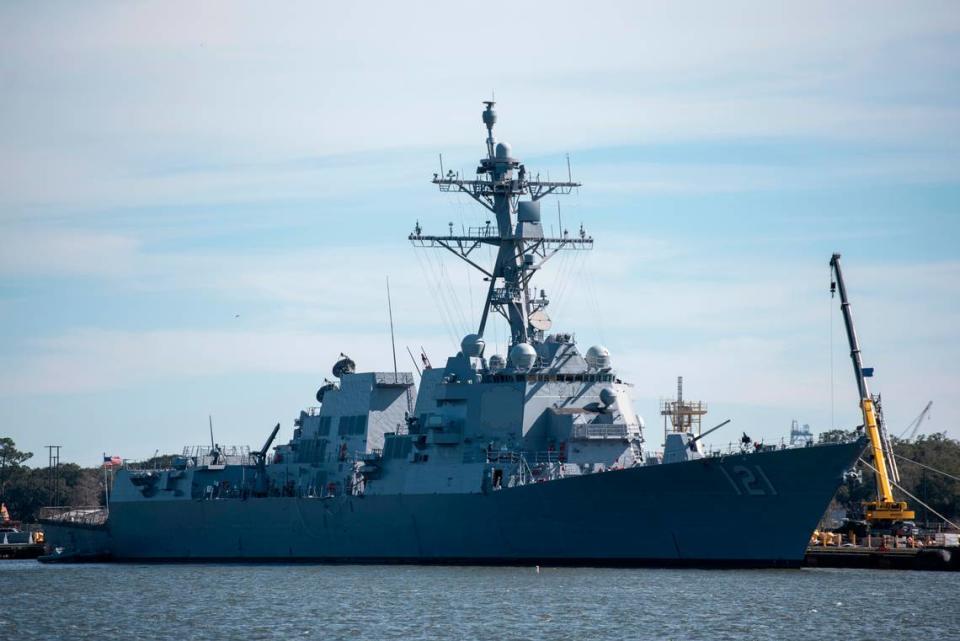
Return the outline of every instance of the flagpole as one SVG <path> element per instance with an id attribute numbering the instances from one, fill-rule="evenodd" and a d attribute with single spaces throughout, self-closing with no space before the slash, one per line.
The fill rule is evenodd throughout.
<path id="1" fill-rule="evenodd" d="M 105 488 L 105 505 L 108 515 L 109 513 L 109 488 L 107 472 L 106 459 L 106 455 L 104 451 L 103 456 L 104 484 Z"/>

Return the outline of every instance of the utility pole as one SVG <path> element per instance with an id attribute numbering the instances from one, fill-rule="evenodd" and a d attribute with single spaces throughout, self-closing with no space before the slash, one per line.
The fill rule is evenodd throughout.
<path id="1" fill-rule="evenodd" d="M 51 494 L 53 495 L 53 506 L 59 506 L 59 480 L 60 474 L 59 470 L 61 445 L 47 445 L 48 453 L 48 480 L 50 487 Z"/>

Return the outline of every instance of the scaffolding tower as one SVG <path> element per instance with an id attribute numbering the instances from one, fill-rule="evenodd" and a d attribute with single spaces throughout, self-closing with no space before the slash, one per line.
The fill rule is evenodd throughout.
<path id="1" fill-rule="evenodd" d="M 677 384 L 677 399 L 661 399 L 660 406 L 660 412 L 664 419 L 665 440 L 668 433 L 673 432 L 701 434 L 701 419 L 707 412 L 707 404 L 701 401 L 688 401 L 683 399 L 683 377 L 678 375 Z"/>
<path id="2" fill-rule="evenodd" d="M 790 437 L 790 446 L 805 446 L 813 442 L 814 437 L 809 424 L 805 424 L 801 427 L 798 420 L 794 419 L 791 424 Z"/>

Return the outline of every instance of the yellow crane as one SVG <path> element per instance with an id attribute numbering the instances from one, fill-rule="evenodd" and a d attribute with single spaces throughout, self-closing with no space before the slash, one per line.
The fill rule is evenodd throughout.
<path id="1" fill-rule="evenodd" d="M 880 398 L 871 396 L 866 380 L 867 376 L 872 375 L 872 368 L 863 368 L 860 347 L 854 327 L 851 308 L 843 278 L 840 265 L 841 254 L 834 253 L 830 262 L 831 270 L 836 279 L 831 282 L 831 295 L 839 291 L 842 312 L 860 399 L 860 405 L 863 416 L 863 426 L 869 438 L 877 480 L 877 500 L 864 502 L 865 517 L 868 522 L 878 525 L 888 525 L 897 521 L 913 520 L 915 512 L 910 510 L 906 502 L 895 500 L 892 492 L 893 484 L 899 476 L 894 457 L 877 404 Z"/>

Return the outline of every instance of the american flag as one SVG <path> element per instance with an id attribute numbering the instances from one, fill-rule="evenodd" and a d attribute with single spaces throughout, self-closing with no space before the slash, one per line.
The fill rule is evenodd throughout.
<path id="1" fill-rule="evenodd" d="M 103 460 L 103 467 L 109 467 L 120 466 L 122 463 L 122 459 L 118 456 L 110 456 L 104 455 Z"/>

